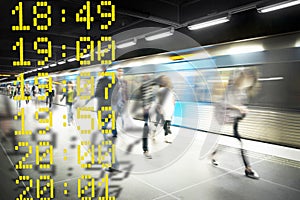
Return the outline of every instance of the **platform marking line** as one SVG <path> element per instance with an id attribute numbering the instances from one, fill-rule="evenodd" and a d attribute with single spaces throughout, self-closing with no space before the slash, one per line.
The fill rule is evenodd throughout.
<path id="1" fill-rule="evenodd" d="M 170 196 L 178 200 L 179 200 L 181 199 L 175 196 L 171 193 L 165 191 L 147 182 L 141 179 L 136 177 L 137 176 L 132 176 L 132 177 L 141 182 L 159 191 L 163 193 L 165 193 L 164 197 L 166 196 Z"/>
<path id="2" fill-rule="evenodd" d="M 189 189 L 196 186 L 209 182 L 215 179 L 217 179 L 224 176 L 232 173 L 233 172 L 240 170 L 244 168 L 244 166 L 240 167 L 236 169 L 230 170 L 229 171 L 214 177 L 207 179 L 191 185 L 189 186 L 187 186 L 179 190 L 169 193 L 169 194 L 173 194 L 184 191 L 185 190 Z M 152 199 L 155 200 L 161 199 L 169 195 L 162 195 L 162 196 Z M 265 160 L 263 159 L 260 160 L 252 163 L 255 164 L 259 163 Z"/>
<path id="3" fill-rule="evenodd" d="M 300 190 L 289 186 L 285 185 L 275 182 L 262 178 L 258 178 L 260 179 L 257 181 L 262 181 L 272 184 L 286 188 L 297 192 L 300 192 Z M 227 171 L 231 169 L 229 169 L 224 167 L 216 167 L 222 169 L 223 169 Z M 241 174 L 235 171 L 231 172 L 239 175 L 241 175 Z M 266 161 L 268 161 L 267 159 Z M 257 164 L 256 162 L 255 164 Z"/>
<path id="4" fill-rule="evenodd" d="M 257 158 L 255 159 L 260 159 L 266 155 L 270 157 L 269 158 L 268 161 L 273 162 L 277 164 L 279 164 L 296 168 L 300 168 L 300 162 L 295 160 L 293 160 L 286 158 L 272 155 L 260 153 L 261 152 L 255 152 L 248 150 L 247 151 L 245 154 L 247 157 Z M 222 147 L 218 150 L 230 153 L 239 154 L 240 154 L 239 149 L 239 148 L 234 147 L 230 146 L 220 145 Z M 229 150 L 230 149 L 232 150 Z M 235 151 L 236 150 L 238 151 Z"/>
<path id="5" fill-rule="evenodd" d="M 58 181 L 53 182 L 55 183 L 59 183 L 61 182 L 70 181 L 76 179 L 81 178 L 81 176 L 78 177 L 70 178 Z"/>
<path id="6" fill-rule="evenodd" d="M 289 186 L 285 185 L 275 182 L 262 178 L 258 179 L 268 183 L 280 186 L 294 191 L 299 192 L 300 192 L 300 190 Z"/>

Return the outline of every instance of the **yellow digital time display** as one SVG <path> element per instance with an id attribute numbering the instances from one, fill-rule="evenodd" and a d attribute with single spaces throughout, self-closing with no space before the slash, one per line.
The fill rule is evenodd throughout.
<path id="1" fill-rule="evenodd" d="M 54 141 L 45 138 L 53 138 L 54 114 L 52 110 L 40 103 L 46 101 L 52 91 L 53 80 L 49 73 L 41 72 L 34 77 L 34 84 L 38 90 L 44 90 L 36 98 L 37 101 L 34 113 L 34 122 L 39 128 L 35 130 L 28 130 L 25 120 L 27 117 L 24 106 L 20 106 L 17 113 L 14 117 L 15 121 L 21 121 L 21 129 L 14 132 L 15 136 L 19 136 L 19 140 L 14 147 L 15 152 L 21 154 L 21 158 L 15 165 L 15 169 L 21 173 L 15 181 L 15 185 L 25 185 L 24 190 L 16 196 L 16 200 L 31 200 L 36 199 L 47 200 L 56 199 L 56 187 L 55 177 L 51 170 L 55 169 L 57 162 L 54 155 L 55 145 Z M 42 34 L 51 31 L 53 24 L 57 23 L 53 17 L 55 1 L 37 1 L 30 5 L 32 13 L 30 13 L 24 8 L 27 1 L 19 1 L 11 11 L 12 16 L 17 18 L 17 23 L 11 26 L 11 31 L 23 33 L 34 31 Z M 18 53 L 18 59 L 13 61 L 12 65 L 17 67 L 22 66 L 42 66 L 47 65 L 52 58 L 55 57 L 54 49 L 54 45 L 50 37 L 44 36 L 38 36 L 32 41 L 26 40 L 25 36 L 20 35 L 12 46 L 12 50 Z M 111 36 L 102 36 L 96 40 L 88 34 L 77 38 L 73 46 L 76 50 L 75 58 L 82 65 L 90 65 L 93 61 L 97 61 L 101 64 L 111 64 L 115 59 L 115 42 Z M 115 162 L 115 146 L 112 141 L 107 139 L 96 145 L 92 143 L 88 140 L 84 140 L 76 145 L 77 156 L 76 163 L 82 169 L 89 169 L 96 165 L 106 168 L 111 167 Z M 75 23 L 84 24 L 87 31 L 91 29 L 95 22 L 97 17 L 101 20 L 101 24 L 97 23 L 99 31 L 107 31 L 115 20 L 115 5 L 110 1 L 99 1 L 96 7 L 91 5 L 91 1 L 85 1 L 75 15 Z M 76 120 L 86 120 L 90 128 L 75 127 L 80 135 L 90 135 L 94 130 L 98 130 L 100 134 L 111 134 L 113 130 L 116 130 L 115 123 L 116 118 L 115 113 L 111 106 L 103 106 L 97 112 L 97 119 L 90 114 L 94 108 L 90 106 L 76 107 Z M 80 174 L 79 178 L 76 178 L 77 182 L 76 195 L 78 199 L 85 200 L 90 200 L 94 199 L 103 200 L 115 200 L 115 197 L 109 195 L 109 181 L 107 173 L 100 179 L 95 178 L 90 174 Z M 89 72 L 81 72 L 76 81 L 77 98 L 84 100 L 90 100 L 95 94 L 95 77 Z M 20 74 L 14 84 L 19 90 L 14 99 L 17 103 L 23 100 L 32 100 L 30 96 L 25 95 L 25 85 L 24 74 Z M 98 73 L 97 76 L 110 77 L 111 81 L 105 88 L 103 92 L 105 100 L 108 98 L 110 90 L 116 82 L 115 74 L 111 72 Z M 26 57 L 24 48 L 28 48 L 28 43 L 31 43 L 32 50 L 38 57 L 35 64 Z M 59 9 L 60 17 L 60 23 L 65 23 L 69 20 L 67 16 L 68 8 Z M 61 58 L 66 58 L 74 55 L 67 55 L 66 50 L 69 46 L 63 43 L 59 45 L 62 51 Z M 68 182 L 63 182 L 63 194 L 68 197 L 70 193 Z M 26 175 L 29 170 L 36 170 L 42 173 L 37 177 Z M 100 197 L 96 192 L 96 188 L 103 187 L 106 193 Z M 24 22 L 24 15 L 32 15 L 31 23 Z M 68 151 L 65 147 L 63 150 L 63 161 L 69 160 L 66 155 Z M 102 119 L 102 111 L 110 112 L 106 119 Z M 27 140 L 27 137 L 35 137 L 36 145 Z M 112 122 L 112 128 L 106 128 L 106 124 L 110 121 Z M 88 59 L 82 59 L 87 53 L 89 55 Z M 111 162 L 105 162 L 110 155 Z M 66 85 L 67 81 L 65 80 L 60 83 Z M 67 118 L 67 115 L 62 115 L 63 120 Z M 66 93 L 68 89 L 64 88 L 62 91 Z M 63 122 L 63 127 L 67 127 L 65 122 Z M 88 87 L 89 95 L 85 92 Z M 27 162 L 33 158 L 33 162 Z M 34 196 L 30 193 L 34 190 Z M 107 59 L 108 53 L 110 58 Z"/>
<path id="2" fill-rule="evenodd" d="M 92 40 L 90 36 L 86 35 L 78 38 L 72 46 L 68 46 L 65 44 L 60 44 L 62 52 L 61 57 L 64 58 L 74 55 L 67 55 L 65 51 L 68 47 L 72 48 L 76 48 L 76 60 L 80 62 L 80 65 L 90 65 L 92 61 L 98 60 L 102 64 L 111 64 L 111 61 L 115 59 L 115 42 L 110 36 L 103 36 L 96 40 Z M 43 33 L 51 30 L 51 28 L 54 22 L 52 17 L 53 13 L 51 3 L 55 3 L 52 1 L 49 2 L 45 1 L 37 1 L 32 7 L 32 23 L 28 25 L 24 25 L 24 14 L 28 15 L 30 13 L 24 13 L 24 8 L 23 3 L 21 0 L 11 11 L 12 16 L 18 17 L 18 24 L 11 26 L 12 31 L 25 32 L 34 30 Z M 85 23 L 86 30 L 90 30 L 96 17 L 103 21 L 99 27 L 99 31 L 104 31 L 109 29 L 109 28 L 115 20 L 115 5 L 113 5 L 111 1 L 99 1 L 96 11 L 97 12 L 97 16 L 92 16 L 91 7 L 91 1 L 86 1 L 78 11 L 76 14 L 76 23 Z M 32 41 L 32 49 L 37 53 L 35 54 L 44 56 L 43 60 L 38 60 L 37 66 L 41 66 L 46 65 L 49 59 L 53 57 L 53 45 L 51 40 L 47 37 L 37 37 L 35 41 Z M 12 64 L 14 66 L 32 66 L 33 64 L 30 60 L 26 60 L 24 53 L 25 43 L 31 42 L 31 41 L 25 41 L 24 37 L 19 37 L 12 47 L 12 50 L 18 52 L 19 56 L 19 60 L 14 60 Z M 61 22 L 64 23 L 68 20 L 66 16 L 68 10 L 66 8 L 60 10 L 61 16 Z M 110 54 L 111 59 L 104 59 L 104 56 Z M 88 59 L 82 59 L 89 52 L 90 55 Z M 104 8 L 110 12 L 103 12 Z M 94 49 L 97 44 L 97 50 Z"/>

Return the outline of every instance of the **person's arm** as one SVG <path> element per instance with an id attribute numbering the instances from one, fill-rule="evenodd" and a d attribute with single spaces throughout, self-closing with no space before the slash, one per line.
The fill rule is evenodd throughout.
<path id="1" fill-rule="evenodd" d="M 76 103 L 77 101 L 77 93 L 75 88 L 74 90 L 73 96 L 74 102 L 72 103 Z"/>
<path id="2" fill-rule="evenodd" d="M 65 92 L 60 100 L 60 102 L 66 97 L 66 93 Z"/>
<path id="3" fill-rule="evenodd" d="M 247 107 L 245 106 L 238 106 L 230 104 L 225 104 L 225 105 L 227 109 L 231 109 L 236 110 L 242 113 L 243 114 L 247 113 L 248 111 Z"/>
<path id="4" fill-rule="evenodd" d="M 86 100 L 83 106 L 85 106 L 96 96 L 92 96 L 90 99 Z"/>
<path id="5" fill-rule="evenodd" d="M 246 107 L 247 106 L 240 105 L 236 105 L 231 102 L 235 102 L 234 99 L 234 98 L 238 98 L 235 96 L 239 94 L 235 94 L 235 93 L 232 89 L 231 87 L 230 89 L 226 91 L 225 95 L 225 99 L 223 103 L 226 109 L 229 109 L 236 110 L 243 114 L 247 113 L 248 111 Z"/>

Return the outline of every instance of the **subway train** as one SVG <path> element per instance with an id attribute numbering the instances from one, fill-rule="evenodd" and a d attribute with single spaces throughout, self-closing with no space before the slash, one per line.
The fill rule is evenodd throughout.
<path id="1" fill-rule="evenodd" d="M 141 119 L 141 106 L 139 106 L 140 111 L 132 111 L 141 103 L 136 93 L 145 76 L 151 79 L 162 75 L 166 75 L 171 78 L 176 99 L 174 115 L 172 125 L 220 134 L 232 135 L 232 127 L 225 125 L 219 130 L 212 130 L 214 108 L 213 103 L 218 101 L 223 95 L 230 76 L 233 72 L 242 68 L 252 68 L 258 71 L 259 76 L 256 94 L 251 97 L 248 103 L 250 113 L 240 124 L 240 132 L 243 138 L 249 139 L 291 147 L 300 148 L 300 78 L 300 31 L 291 33 L 237 41 L 182 50 L 137 58 L 118 61 L 114 62 L 108 70 L 113 71 L 121 67 L 124 71 L 124 78 L 128 84 L 127 92 L 130 97 L 126 107 L 126 112 L 132 114 L 134 119 Z M 81 81 L 93 80 L 94 86 L 99 78 L 100 64 L 90 66 L 75 70 L 49 74 L 53 79 L 53 86 L 56 92 L 54 103 L 61 106 L 65 103 L 59 101 L 66 81 L 72 81 L 75 86 L 79 76 Z M 8 84 L 13 82 L 1 83 L 1 93 L 4 94 Z M 32 85 L 34 82 L 34 77 L 29 77 L 24 81 Z M 91 76 L 81 76 L 81 72 L 89 72 Z M 46 81 L 41 78 L 41 82 Z"/>

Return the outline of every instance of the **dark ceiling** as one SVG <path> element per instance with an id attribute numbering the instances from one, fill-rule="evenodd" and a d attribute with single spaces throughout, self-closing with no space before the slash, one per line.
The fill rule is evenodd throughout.
<path id="1" fill-rule="evenodd" d="M 111 0 L 116 7 L 116 20 L 107 31 L 100 31 L 99 25 L 106 23 L 96 12 L 101 0 L 90 0 L 91 4 L 91 15 L 95 17 L 95 21 L 91 24 L 91 30 L 86 30 L 86 23 L 76 23 L 76 14 L 87 1 L 77 0 L 47 0 L 48 4 L 52 7 L 52 26 L 46 31 L 38 31 L 33 25 L 33 7 L 37 1 L 23 0 L 23 20 L 25 25 L 30 25 L 31 31 L 12 31 L 12 25 L 18 24 L 18 14 L 13 16 L 11 12 L 18 4 L 19 0 L 6 0 L 1 2 L 1 11 L 0 15 L 1 19 L 0 58 L 0 74 L 16 74 L 37 68 L 37 60 L 43 59 L 43 55 L 38 55 L 34 49 L 33 44 L 37 37 L 47 37 L 52 42 L 53 54 L 48 63 L 50 64 L 62 59 L 62 54 L 61 45 L 65 44 L 67 47 L 66 53 L 67 57 L 75 55 L 75 45 L 80 36 L 90 35 L 92 39 L 97 40 L 102 36 L 107 35 L 114 35 L 130 29 L 142 27 L 173 27 L 178 31 L 183 33 L 196 40 L 199 44 L 204 45 L 249 38 L 283 33 L 296 31 L 300 30 L 300 14 L 299 10 L 300 6 L 296 6 L 274 12 L 263 14 L 259 14 L 254 6 L 269 2 L 274 3 L 278 0 L 267 1 L 247 0 Z M 186 26 L 193 21 L 225 12 L 229 12 L 232 14 L 231 21 L 225 24 L 196 31 L 189 31 Z M 31 66 L 12 66 L 12 62 L 19 59 L 19 49 L 13 52 L 12 48 L 16 43 L 20 37 L 24 38 L 24 54 L 25 60 L 31 60 Z M 70 68 L 79 66 L 78 61 L 60 66 L 60 68 L 51 68 L 46 70 L 54 70 Z M 145 54 L 157 53 L 157 51 L 147 50 Z M 66 23 L 61 22 L 62 16 L 66 16 Z M 39 12 L 44 13 L 43 7 L 39 7 Z M 66 9 L 66 14 L 62 15 L 61 10 Z M 108 6 L 104 6 L 102 10 L 109 10 Z M 45 23 L 45 21 L 39 19 L 38 23 Z M 140 53 L 129 55 L 131 56 L 140 55 Z"/>

